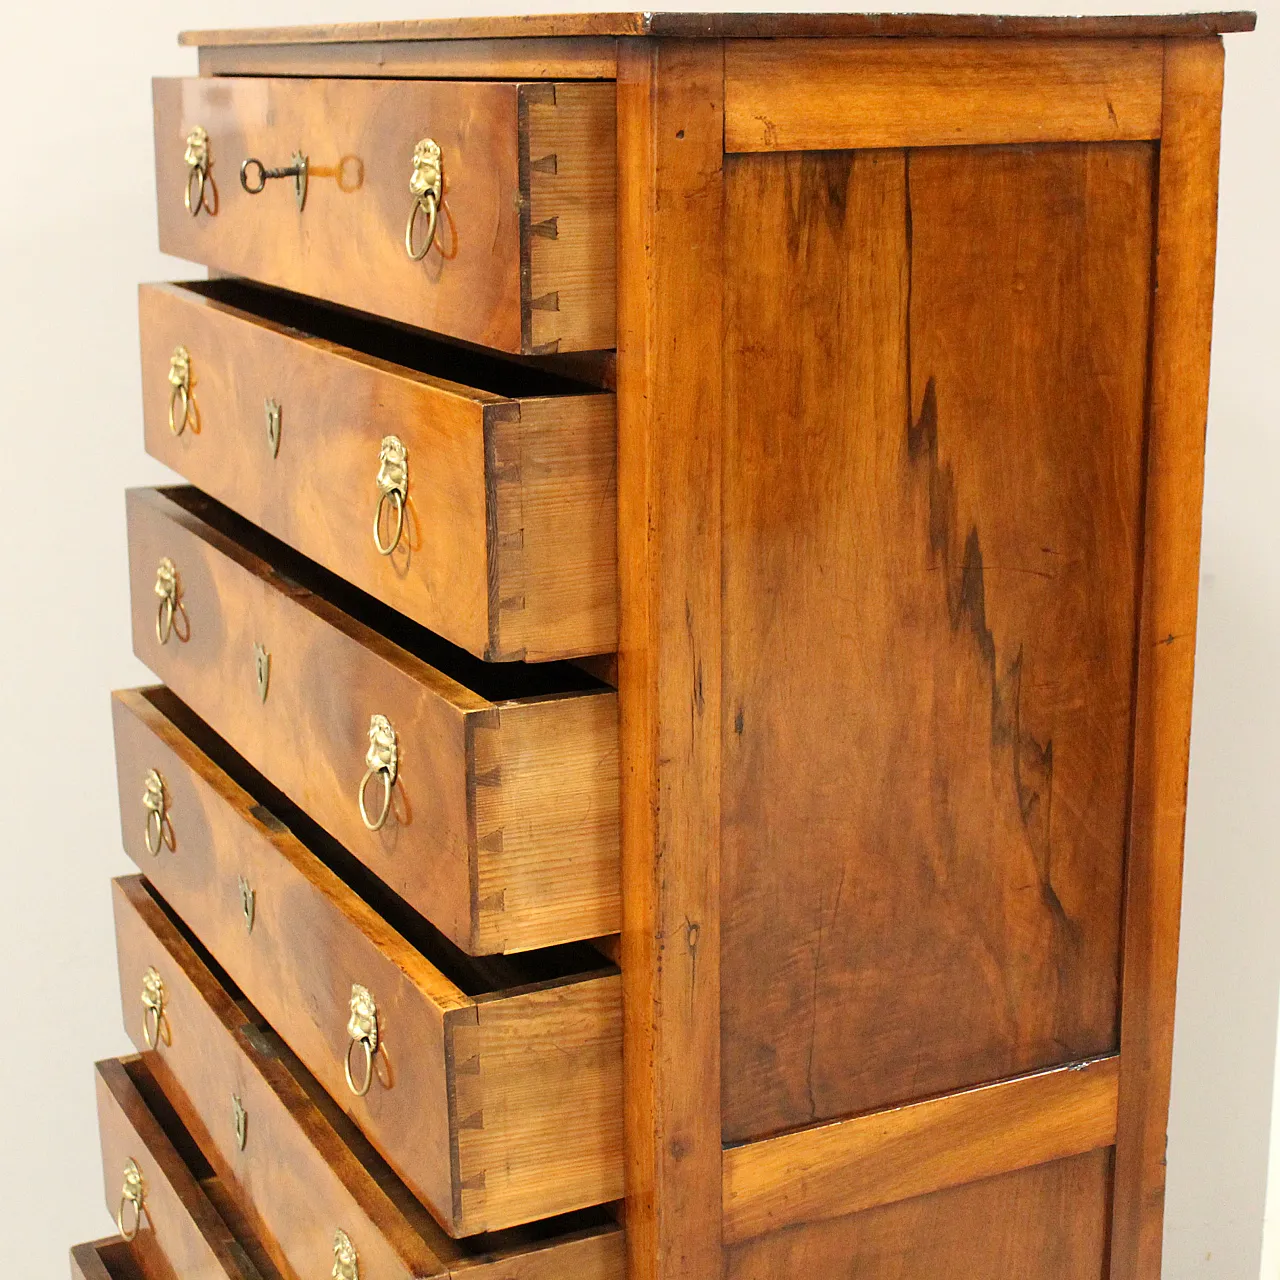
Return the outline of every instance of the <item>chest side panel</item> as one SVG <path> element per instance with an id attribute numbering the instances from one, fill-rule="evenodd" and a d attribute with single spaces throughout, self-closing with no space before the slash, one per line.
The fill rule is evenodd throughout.
<path id="1" fill-rule="evenodd" d="M 1118 989 L 1152 262 L 1154 145 L 1140 142 L 770 154 L 727 157 L 723 664 L 723 1124 L 725 1141 L 741 1140 L 1109 1051 L 1117 1045 Z"/>

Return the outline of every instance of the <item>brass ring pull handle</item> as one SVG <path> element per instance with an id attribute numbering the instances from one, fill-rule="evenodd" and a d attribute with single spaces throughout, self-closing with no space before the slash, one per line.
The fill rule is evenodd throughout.
<path id="1" fill-rule="evenodd" d="M 184 346 L 178 345 L 172 354 L 168 374 L 168 381 L 171 387 L 168 411 L 168 422 L 171 432 L 176 436 L 180 436 L 188 424 L 191 406 L 191 369 L 190 354 Z M 177 411 L 180 402 L 182 412 Z"/>
<path id="2" fill-rule="evenodd" d="M 131 1241 L 137 1236 L 145 1209 L 145 1181 L 139 1167 L 132 1158 L 128 1158 L 124 1167 L 124 1177 L 121 1194 L 121 1198 L 116 1215 L 116 1223 L 121 1237 L 127 1242 Z M 132 1211 L 130 1226 L 125 1226 L 126 1212 L 130 1207 Z"/>
<path id="3" fill-rule="evenodd" d="M 203 208 L 213 212 L 206 198 L 206 186 L 209 180 L 209 138 L 205 129 L 197 124 L 187 136 L 184 160 L 187 167 L 187 177 L 184 199 L 185 208 L 195 218 Z M 193 183 L 195 187 L 195 194 L 193 199 Z"/>
<path id="4" fill-rule="evenodd" d="M 166 994 L 164 984 L 158 971 L 153 967 L 148 967 L 143 977 L 141 999 L 143 1010 L 143 1038 L 147 1049 L 155 1049 L 162 1040 L 166 1044 L 170 1043 L 165 1007 Z"/>
<path id="5" fill-rule="evenodd" d="M 146 812 L 145 827 L 145 839 L 148 850 L 154 856 L 158 856 L 162 847 L 167 843 L 173 848 L 172 826 L 167 811 L 167 792 L 162 776 L 154 769 L 148 769 L 144 779 L 144 790 L 142 801 Z M 166 828 L 169 833 L 169 840 L 165 839 Z"/>
<path id="6" fill-rule="evenodd" d="M 368 989 L 358 984 L 352 984 L 349 1004 L 350 1016 L 347 1028 L 349 1039 L 344 1064 L 344 1073 L 348 1087 L 355 1096 L 363 1097 L 368 1094 L 374 1077 L 373 1062 L 378 1046 L 378 1019 L 376 1002 Z M 352 1051 L 357 1045 L 362 1048 L 364 1062 L 359 1085 L 355 1080 L 351 1066 Z"/>
<path id="7" fill-rule="evenodd" d="M 345 1231 L 340 1228 L 335 1231 L 333 1251 L 334 1255 L 334 1264 L 331 1273 L 332 1280 L 359 1280 L 359 1273 L 357 1253 L 354 1245 Z"/>
<path id="8" fill-rule="evenodd" d="M 373 833 L 383 828 L 389 815 L 393 789 L 398 773 L 398 738 L 387 717 L 375 713 L 371 718 L 368 734 L 368 747 L 365 759 L 366 769 L 360 784 L 358 796 L 360 814 L 367 829 Z M 381 775 L 383 787 L 382 804 L 376 819 L 370 818 L 365 799 L 368 783 L 376 775 Z"/>
<path id="9" fill-rule="evenodd" d="M 382 556 L 390 556 L 399 544 L 403 531 L 405 502 L 407 498 L 408 476 L 407 448 L 398 436 L 389 435 L 381 439 L 379 465 L 375 481 L 379 496 L 373 524 L 373 536 L 376 548 Z M 394 535 L 389 543 L 384 543 L 381 532 L 384 508 L 388 502 L 393 504 L 395 511 Z"/>
<path id="10" fill-rule="evenodd" d="M 438 144 L 429 137 L 420 140 L 415 146 L 409 188 L 414 197 L 405 230 L 405 246 L 409 259 L 420 262 L 426 256 L 435 240 L 439 209 L 443 189 L 442 152 Z M 415 227 L 420 213 L 426 216 L 426 229 L 419 248 L 415 248 Z"/>
<path id="11" fill-rule="evenodd" d="M 307 192 L 309 160 L 300 150 L 296 150 L 291 157 L 291 163 L 288 167 L 268 168 L 256 157 L 246 158 L 240 168 L 240 183 L 245 192 L 251 195 L 261 194 L 269 180 L 293 178 L 296 203 L 299 213 L 304 209 Z M 251 171 L 256 173 L 256 178 L 252 183 L 249 176 Z"/>
<path id="12" fill-rule="evenodd" d="M 176 619 L 179 613 L 185 618 L 185 610 L 181 600 L 180 582 L 176 568 L 171 559 L 163 557 L 158 564 L 154 591 L 159 600 L 156 619 L 156 638 L 163 646 L 174 632 Z M 179 632 L 179 640 L 185 640 L 184 636 Z"/>

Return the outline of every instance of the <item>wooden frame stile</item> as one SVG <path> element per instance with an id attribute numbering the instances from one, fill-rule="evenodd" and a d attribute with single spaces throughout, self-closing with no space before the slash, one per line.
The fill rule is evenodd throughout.
<path id="1" fill-rule="evenodd" d="M 721 600 L 721 379 L 706 372 L 720 369 L 722 332 L 723 46 L 720 41 L 623 40 L 618 51 L 619 220 L 619 440 L 620 690 L 622 822 L 624 1037 L 626 1069 L 627 1233 L 629 1280 L 709 1280 L 722 1274 L 721 1181 L 719 919 Z"/>
<path id="2" fill-rule="evenodd" d="M 1166 1142 L 1178 953 L 1193 677 L 1217 218 L 1217 189 L 1224 52 L 1219 38 L 1166 41 L 1159 189 L 1141 609 L 1138 642 L 1122 993 L 1120 1093 L 1114 1187 L 1110 1280 L 1158 1280 L 1161 1267 Z"/>

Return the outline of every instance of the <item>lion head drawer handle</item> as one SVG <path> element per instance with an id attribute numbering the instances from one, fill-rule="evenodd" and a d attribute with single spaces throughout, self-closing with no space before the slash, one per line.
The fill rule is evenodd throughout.
<path id="1" fill-rule="evenodd" d="M 166 1045 L 171 1043 L 168 1021 L 165 1009 L 166 995 L 164 983 L 158 971 L 153 967 L 148 967 L 143 976 L 141 998 L 143 1009 L 143 1020 L 142 1025 L 144 1042 L 148 1049 L 155 1049 L 162 1040 Z"/>
<path id="2" fill-rule="evenodd" d="M 408 482 L 408 460 L 407 449 L 400 437 L 389 435 L 381 440 L 376 485 L 379 495 L 373 525 L 373 536 L 376 548 L 381 555 L 390 556 L 399 544 L 403 531 Z M 381 530 L 385 507 L 389 502 L 394 507 L 395 519 L 394 532 L 390 542 L 384 544 Z"/>
<path id="3" fill-rule="evenodd" d="M 360 984 L 353 984 L 349 1003 L 350 1013 L 347 1029 L 349 1040 L 344 1065 L 344 1073 L 348 1087 L 355 1096 L 363 1097 L 368 1094 L 374 1077 L 373 1065 L 379 1042 L 377 1005 L 370 991 Z M 363 1056 L 362 1081 L 357 1085 L 351 1066 L 352 1052 L 357 1046 L 361 1048 Z"/>
<path id="4" fill-rule="evenodd" d="M 156 619 L 156 637 L 160 644 L 166 644 L 171 634 L 177 634 L 179 641 L 185 642 L 189 635 L 189 626 L 186 634 L 175 628 L 176 619 L 181 615 L 185 627 L 187 622 L 185 608 L 181 599 L 181 586 L 179 576 L 173 561 L 164 556 L 158 563 L 154 591 L 159 600 Z"/>
<path id="5" fill-rule="evenodd" d="M 375 832 L 382 829 L 390 813 L 392 793 L 398 775 L 398 737 L 388 719 L 380 714 L 374 714 L 371 718 L 368 733 L 368 747 L 365 760 L 366 770 L 361 781 L 358 796 L 360 814 L 367 829 Z M 370 818 L 365 799 L 368 784 L 375 775 L 381 775 L 383 791 L 382 804 L 376 819 Z"/>
<path id="6" fill-rule="evenodd" d="M 209 175 L 209 136 L 204 128 L 197 125 L 187 135 L 184 159 L 187 169 L 187 177 L 183 203 L 191 216 L 196 218 L 203 208 L 211 214 L 215 211 L 213 203 L 207 197 L 207 191 L 213 187 Z"/>
<path id="7" fill-rule="evenodd" d="M 144 777 L 144 790 L 142 798 L 145 812 L 145 839 L 148 850 L 154 856 L 158 856 L 162 847 L 167 846 L 173 850 L 175 843 L 172 826 L 168 812 L 168 794 L 163 778 L 156 769 L 148 769 Z"/>
<path id="8" fill-rule="evenodd" d="M 168 381 L 171 387 L 168 411 L 168 422 L 171 432 L 176 436 L 180 436 L 188 425 L 192 406 L 191 393 L 191 361 L 189 351 L 180 344 L 172 353 L 168 374 Z"/>
<path id="9" fill-rule="evenodd" d="M 120 1235 L 126 1242 L 131 1241 L 137 1236 L 146 1208 L 145 1203 L 146 1191 L 145 1180 L 139 1167 L 133 1158 L 127 1158 L 124 1168 L 121 1197 L 116 1216 L 116 1221 Z M 128 1215 L 129 1225 L 125 1226 Z"/>
<path id="10" fill-rule="evenodd" d="M 440 146 L 430 137 L 422 139 L 416 144 L 412 160 L 412 172 L 408 186 L 414 198 L 405 231 L 405 246 L 409 258 L 415 262 L 424 259 L 435 239 L 443 186 L 442 153 Z M 415 249 L 415 227 L 420 213 L 426 217 L 426 225 L 420 247 Z"/>
<path id="11" fill-rule="evenodd" d="M 268 168 L 256 157 L 246 158 L 240 168 L 240 183 L 245 192 L 251 195 L 261 194 L 269 180 L 294 178 L 296 207 L 300 213 L 304 210 L 308 186 L 309 158 L 299 150 L 294 150 L 289 167 Z M 256 175 L 251 181 L 250 172 Z"/>

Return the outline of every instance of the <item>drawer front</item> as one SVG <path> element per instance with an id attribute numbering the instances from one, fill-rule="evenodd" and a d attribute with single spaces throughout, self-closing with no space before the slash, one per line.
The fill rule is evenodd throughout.
<path id="1" fill-rule="evenodd" d="M 264 1060 L 261 1034 L 244 1027 L 244 1015 L 208 972 L 140 880 L 132 877 L 115 883 L 115 908 L 125 1025 L 140 1048 L 147 1048 L 142 1022 L 141 982 L 148 968 L 155 968 L 164 984 L 164 1033 L 149 1027 L 155 1075 L 169 1089 L 170 1078 L 198 1114 L 205 1117 L 210 1140 L 233 1171 L 232 1178 L 273 1225 L 264 1235 L 280 1242 L 294 1239 L 288 1223 L 289 1204 L 272 1205 L 279 1192 L 270 1187 L 286 1154 L 307 1176 L 298 1176 L 297 1187 L 320 1208 L 344 1221 L 351 1219 L 351 1199 L 365 1204 L 365 1219 L 381 1219 L 381 1230 L 356 1216 L 361 1240 L 367 1237 L 383 1258 L 393 1253 L 404 1261 L 384 1274 L 399 1275 L 412 1256 L 402 1232 L 407 1229 L 388 1204 L 381 1209 L 366 1196 L 369 1177 L 327 1137 L 318 1117 L 288 1101 L 290 1088 L 280 1085 L 280 1065 L 264 1084 L 245 1067 Z M 586 1122 L 562 1112 L 548 1115 L 548 1138 L 556 1126 L 565 1151 L 559 1158 L 551 1151 L 537 1172 L 521 1152 L 519 1107 L 535 1105 L 533 1088 L 546 1088 L 554 1065 L 526 1026 L 525 1059 L 531 1063 L 523 1078 L 530 1093 L 523 1099 L 484 1059 L 502 1054 L 502 1047 L 492 1036 L 484 1042 L 476 1012 L 461 1021 L 462 1034 L 451 1034 L 451 1049 L 467 1078 L 464 1088 L 452 1074 L 448 1088 L 469 1106 L 464 1118 L 481 1139 L 501 1145 L 503 1129 L 509 1140 L 504 1157 L 489 1151 L 495 1162 L 485 1170 L 474 1159 L 455 1128 L 451 1139 L 458 1152 L 450 1157 L 451 1135 L 443 1134 L 444 1151 L 421 1148 L 416 1144 L 440 1142 L 429 1126 L 439 1122 L 440 1094 L 417 1093 L 428 1116 L 424 1121 L 401 1103 L 423 1078 L 419 1066 L 429 1050 L 419 1042 L 421 1028 L 412 1021 L 412 1009 L 384 984 L 371 979 L 379 996 L 379 1024 L 387 1036 L 378 1056 L 378 1076 L 366 1100 L 352 1100 L 338 1065 L 338 1085 L 357 1120 L 378 1144 L 381 1130 L 402 1125 L 403 1133 L 393 1132 L 388 1143 L 404 1158 L 391 1162 L 413 1193 L 423 1199 L 449 1230 L 463 1235 L 504 1226 L 502 1203 L 531 1220 L 564 1210 L 563 1195 L 556 1187 L 533 1187 L 539 1181 L 582 1183 L 572 1166 L 574 1157 L 589 1160 L 596 1138 L 585 1132 Z M 576 1047 L 568 1019 L 547 1018 L 548 1036 L 564 1036 L 568 1100 L 595 1114 L 600 1093 L 571 1066 Z M 241 1150 L 231 1123 L 226 1079 L 231 1077 L 248 1113 L 247 1140 Z M 621 1064 L 618 1060 L 617 1092 L 608 1094 L 617 1121 L 599 1112 L 603 1130 L 614 1148 L 621 1145 Z M 600 1201 L 621 1195 L 621 1153 L 605 1180 L 596 1169 L 595 1183 L 609 1192 Z M 460 1249 L 435 1228 L 429 1252 L 448 1256 Z M 308 1133 L 300 1135 L 283 1123 L 283 1114 L 307 1116 Z M 620 1006 L 616 984 L 586 984 L 589 993 L 605 994 Z M 591 1013 L 581 1000 L 565 1014 L 590 1019 Z M 423 1169 L 435 1188 L 405 1175 Z M 342 991 L 342 1019 L 346 1021 L 349 981 Z M 382 1186 L 402 1185 L 385 1173 L 376 1180 Z M 300 1234 L 296 1248 L 303 1248 L 315 1232 Z M 452 1199 L 460 1205 L 460 1216 L 450 1222 Z M 511 1178 L 513 1170 L 528 1182 L 523 1190 Z M 203 1144 L 201 1125 L 191 1124 L 192 1131 Z M 492 1089 L 491 1106 L 486 1110 L 485 1089 Z M 271 1091 L 284 1095 L 284 1102 L 270 1100 Z M 533 1203 L 540 1203 L 541 1212 L 528 1212 Z M 255 1130 L 255 1114 L 266 1117 Z M 512 1002 L 496 1000 L 499 1011 Z M 513 1160 L 513 1166 L 499 1165 L 498 1160 Z M 309 953 L 303 963 L 317 963 Z M 346 1230 L 356 1239 L 356 1225 Z M 543 1070 L 541 1080 L 529 1071 Z M 477 1219 L 476 1212 L 496 1215 Z M 325 1163 L 336 1166 L 326 1175 Z"/>
<path id="2" fill-rule="evenodd" d="M 96 1086 L 106 1202 L 145 1276 L 168 1280 L 269 1280 L 276 1275 L 273 1268 L 265 1275 L 218 1212 L 205 1189 L 135 1085 L 124 1062 L 111 1060 L 96 1065 Z"/>
<path id="3" fill-rule="evenodd" d="M 160 492 L 135 491 L 129 495 L 129 541 L 135 651 L 189 706 L 253 766 L 459 946 L 475 955 L 520 950 L 615 932 L 619 924 L 617 743 L 616 697 L 612 692 L 496 706 L 296 585 Z M 368 773 L 369 729 L 373 715 L 386 716 L 397 738 L 396 774 Z M 157 637 L 157 567 L 164 558 L 174 566 L 180 603 L 166 643 Z M 376 820 L 389 794 L 388 821 L 374 832 L 365 823 Z M 254 646 L 261 646 L 265 680 L 260 685 Z"/>
<path id="4" fill-rule="evenodd" d="M 150 453 L 223 503 L 343 578 L 481 658 L 541 660 L 613 651 L 616 646 L 616 501 L 614 397 L 608 393 L 508 398 L 459 386 L 279 325 L 192 289 L 152 284 L 139 292 L 146 445 Z M 378 484 L 382 441 L 392 435 L 408 450 L 406 493 L 385 496 Z M 176 390 L 169 377 L 175 352 L 187 352 L 187 388 Z M 380 516 L 382 549 L 375 545 L 374 524 Z"/>
<path id="5" fill-rule="evenodd" d="M 509 352 L 530 354 L 609 348 L 615 344 L 615 273 L 616 157 L 614 91 L 612 84 L 245 78 L 157 80 L 153 86 L 160 247 L 163 251 L 225 271 Z M 427 241 L 429 214 L 410 188 L 419 142 L 437 143 L 442 189 L 435 235 L 423 259 L 413 261 L 406 246 L 407 222 L 416 205 L 415 250 Z M 241 183 L 242 164 L 253 158 L 269 169 L 296 168 L 295 153 L 306 159 L 305 198 L 294 176 L 265 180 L 251 167 L 246 180 L 265 189 L 251 196 Z M 189 139 L 196 128 L 205 132 L 205 200 L 199 198 L 200 174 Z"/>

